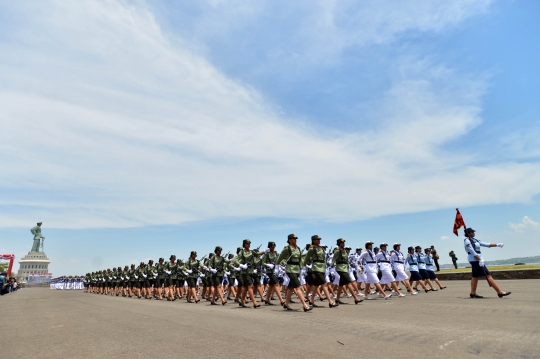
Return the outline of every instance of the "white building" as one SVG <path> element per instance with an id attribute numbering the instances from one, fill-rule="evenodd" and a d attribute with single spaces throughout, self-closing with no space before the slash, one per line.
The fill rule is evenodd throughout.
<path id="1" fill-rule="evenodd" d="M 48 265 L 50 264 L 50 261 L 44 252 L 29 252 L 26 256 L 19 261 L 20 266 L 17 274 L 17 278 L 22 281 L 28 281 L 30 274 L 44 274 L 49 273 Z"/>

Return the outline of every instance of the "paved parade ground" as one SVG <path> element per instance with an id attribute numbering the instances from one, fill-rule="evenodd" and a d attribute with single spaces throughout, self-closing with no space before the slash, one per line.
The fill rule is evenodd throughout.
<path id="1" fill-rule="evenodd" d="M 445 290 L 411 297 L 374 300 L 355 305 L 353 299 L 345 300 L 351 303 L 334 309 L 323 307 L 306 313 L 302 311 L 286 312 L 280 306 L 243 309 L 231 302 L 224 306 L 210 306 L 208 302 L 189 304 L 183 300 L 171 302 L 85 294 L 81 291 L 62 291 L 45 288 L 28 288 L 0 298 L 2 333 L 2 358 L 150 358 L 154 357 L 197 358 L 472 358 L 540 358 L 540 280 L 509 280 L 499 282 L 503 290 L 512 291 L 512 295 L 500 300 L 485 282 L 480 282 L 478 293 L 486 299 L 469 299 L 469 281 L 449 281 Z M 290 306 L 300 309 L 299 303 Z"/>

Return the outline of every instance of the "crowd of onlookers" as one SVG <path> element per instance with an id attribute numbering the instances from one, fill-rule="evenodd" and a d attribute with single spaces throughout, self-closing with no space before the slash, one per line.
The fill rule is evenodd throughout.
<path id="1" fill-rule="evenodd" d="M 13 277 L 8 278 L 5 272 L 1 272 L 3 273 L 0 273 L 0 295 L 9 294 L 13 292 L 16 292 L 20 285 L 20 283 Z"/>

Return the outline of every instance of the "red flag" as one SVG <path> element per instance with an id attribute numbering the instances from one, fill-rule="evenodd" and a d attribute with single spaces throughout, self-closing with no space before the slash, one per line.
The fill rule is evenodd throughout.
<path id="1" fill-rule="evenodd" d="M 453 232 L 457 237 L 459 228 L 463 227 L 466 228 L 466 226 L 462 216 L 457 207 L 456 210 L 457 211 L 454 223 Z"/>

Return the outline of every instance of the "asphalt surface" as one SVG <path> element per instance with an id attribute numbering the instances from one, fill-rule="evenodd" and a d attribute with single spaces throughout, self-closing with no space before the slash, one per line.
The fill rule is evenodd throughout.
<path id="1" fill-rule="evenodd" d="M 298 311 L 286 312 L 279 306 L 243 309 L 231 302 L 224 306 L 210 306 L 208 302 L 189 304 L 184 301 L 170 302 L 86 294 L 81 291 L 62 291 L 45 288 L 28 288 L 0 298 L 1 314 L 0 318 L 1 332 L 0 338 L 2 358 L 149 358 L 155 357 L 202 358 L 392 358 L 540 358 L 540 280 L 509 280 L 498 282 L 503 289 L 513 294 L 500 300 L 484 281 L 480 283 L 478 294 L 485 295 L 485 299 L 469 299 L 469 281 L 446 281 L 446 290 L 402 298 L 379 299 L 355 305 L 352 299 L 345 300 L 351 303 L 332 309 L 325 306 L 304 314 L 299 304 L 292 304 Z"/>

